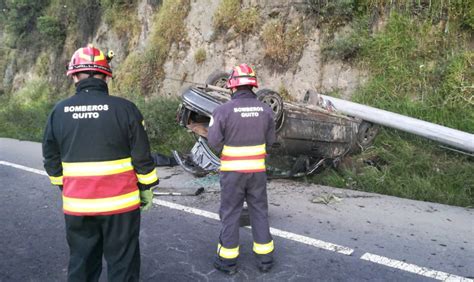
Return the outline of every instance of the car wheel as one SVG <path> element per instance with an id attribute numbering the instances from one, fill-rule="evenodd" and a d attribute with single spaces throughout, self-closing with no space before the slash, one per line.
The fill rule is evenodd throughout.
<path id="1" fill-rule="evenodd" d="M 379 126 L 370 122 L 366 121 L 362 121 L 362 122 L 359 126 L 357 136 L 357 141 L 358 145 L 361 149 L 365 149 L 369 147 L 373 142 L 379 130 Z"/>
<path id="2" fill-rule="evenodd" d="M 229 77 L 229 73 L 223 71 L 217 70 L 216 70 L 208 76 L 205 82 L 205 84 L 217 86 L 223 88 L 225 88 L 225 86 Z"/>
<path id="3" fill-rule="evenodd" d="M 261 89 L 256 92 L 257 98 L 262 102 L 268 105 L 272 110 L 274 114 L 274 118 L 275 122 L 279 121 L 283 114 L 283 102 L 281 96 L 276 92 L 272 90 L 268 89 Z"/>

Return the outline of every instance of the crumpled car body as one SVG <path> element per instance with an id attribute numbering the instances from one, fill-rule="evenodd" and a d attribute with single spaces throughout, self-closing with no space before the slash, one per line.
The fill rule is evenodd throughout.
<path id="1" fill-rule="evenodd" d="M 367 147 L 372 143 L 377 133 L 378 128 L 373 124 L 351 117 L 340 114 L 328 101 L 318 101 L 318 105 L 312 105 L 301 103 L 283 102 L 277 93 L 268 89 L 264 89 L 256 92 L 258 99 L 269 105 L 274 112 L 275 116 L 277 140 L 268 151 L 267 164 L 267 174 L 274 177 L 295 177 L 307 175 L 317 172 L 328 166 L 337 166 L 343 157 Z M 196 138 L 196 143 L 189 153 L 183 155 L 177 151 L 173 152 L 175 159 L 185 170 L 197 176 L 203 176 L 211 172 L 217 172 L 219 168 L 219 152 L 213 152 L 207 143 L 207 136 L 208 126 L 213 110 L 230 99 L 230 95 L 224 92 L 206 89 L 205 87 L 190 87 L 183 92 L 181 96 L 182 102 L 179 107 L 177 115 L 177 120 L 181 126 L 192 132 Z"/>

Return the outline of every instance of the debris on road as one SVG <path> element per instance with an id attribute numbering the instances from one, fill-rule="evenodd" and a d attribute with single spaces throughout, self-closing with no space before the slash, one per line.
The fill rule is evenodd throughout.
<path id="1" fill-rule="evenodd" d="M 204 187 L 200 187 L 194 192 L 167 192 L 157 191 L 153 191 L 153 194 L 156 196 L 197 196 L 201 194 L 205 191 Z M 166 189 L 165 187 L 164 189 Z M 160 189 L 161 191 L 161 188 Z"/>
<path id="2" fill-rule="evenodd" d="M 341 198 L 334 195 L 335 194 L 331 194 L 329 195 L 325 195 L 316 197 L 311 200 L 312 203 L 315 203 L 328 205 L 332 203 L 337 203 L 342 201 L 342 199 Z"/>

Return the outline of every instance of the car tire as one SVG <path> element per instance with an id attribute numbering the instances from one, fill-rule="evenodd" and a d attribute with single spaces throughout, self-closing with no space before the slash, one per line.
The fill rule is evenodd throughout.
<path id="1" fill-rule="evenodd" d="M 206 78 L 205 84 L 210 85 L 219 86 L 217 87 L 225 88 L 225 86 L 229 77 L 229 73 L 223 71 L 217 70 L 213 72 Z"/>
<path id="2" fill-rule="evenodd" d="M 280 95 L 276 92 L 272 90 L 268 89 L 261 89 L 256 92 L 257 98 L 262 102 L 268 105 L 272 110 L 274 114 L 274 119 L 277 124 L 283 114 L 283 101 Z"/>

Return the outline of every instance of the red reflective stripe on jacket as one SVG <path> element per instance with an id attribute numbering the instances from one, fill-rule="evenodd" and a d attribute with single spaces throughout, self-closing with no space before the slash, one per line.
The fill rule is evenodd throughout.
<path id="1" fill-rule="evenodd" d="M 116 174 L 99 176 L 64 176 L 63 179 L 64 186 L 63 191 L 63 195 L 67 197 L 85 199 L 94 199 L 118 196 L 132 192 L 138 189 L 137 184 L 137 178 L 133 170 Z"/>
<path id="2" fill-rule="evenodd" d="M 80 199 L 95 200 L 104 199 L 106 203 L 108 198 L 122 196 L 138 190 L 137 183 L 137 178 L 135 172 L 132 170 L 116 174 L 99 176 L 65 176 L 63 179 L 64 183 L 63 196 L 73 199 Z M 63 210 L 65 214 L 76 215 L 107 215 L 121 213 L 133 210 L 139 208 L 139 202 L 131 202 L 119 208 L 112 207 L 105 210 L 91 211 L 69 210 L 63 199 Z"/>

